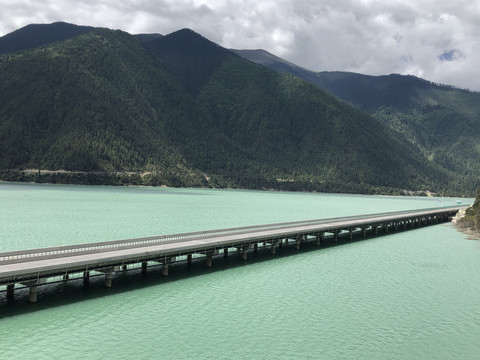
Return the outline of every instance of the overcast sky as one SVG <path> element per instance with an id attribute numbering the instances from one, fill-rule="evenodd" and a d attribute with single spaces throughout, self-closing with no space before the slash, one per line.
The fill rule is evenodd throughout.
<path id="1" fill-rule="evenodd" d="M 337 70 L 376 75 L 395 73 L 415 75 L 432 81 L 480 91 L 480 0 L 241 0 L 8 0 L 0 0 L 0 37 L 30 23 L 47 23 L 62 21 L 83 25 L 99 26 L 124 30 L 131 33 L 157 33 L 166 34 L 185 27 L 190 28 L 224 47 L 239 49 L 263 49 L 313 71 Z"/>

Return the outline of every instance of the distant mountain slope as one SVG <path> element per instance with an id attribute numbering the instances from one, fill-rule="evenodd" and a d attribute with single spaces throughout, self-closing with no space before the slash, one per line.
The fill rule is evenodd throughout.
<path id="1" fill-rule="evenodd" d="M 317 80 L 317 73 L 306 69 L 285 60 L 272 54 L 267 51 L 261 49 L 253 50 L 240 50 L 232 49 L 233 52 L 242 57 L 254 63 L 263 65 L 268 67 L 276 71 L 293 75 L 297 76 L 303 79 L 318 85 L 316 82 Z"/>
<path id="2" fill-rule="evenodd" d="M 57 22 L 50 24 L 31 24 L 6 35 L 0 38 L 0 54 L 30 49 L 60 41 L 66 40 L 93 30 L 93 27 L 85 26 L 79 26 L 62 22 Z"/>
<path id="3" fill-rule="evenodd" d="M 96 28 L 89 26 L 83 26 L 62 22 L 56 22 L 49 24 L 31 24 L 21 28 L 0 38 L 0 54 L 31 49 L 50 44 L 60 41 L 67 40 L 86 33 Z M 134 35 L 144 44 L 164 36 L 156 33 L 150 33 L 148 34 L 138 34 Z"/>
<path id="4" fill-rule="evenodd" d="M 331 92 L 336 96 L 366 112 L 396 131 L 410 143 L 418 148 L 429 161 L 457 175 L 457 183 L 470 188 L 473 194 L 475 188 L 480 187 L 480 93 L 467 91 L 436 84 L 411 76 L 392 75 L 382 76 L 372 76 L 343 72 L 324 72 L 316 73 L 299 67 L 262 50 L 247 51 L 235 50 L 237 54 L 251 61 L 265 65 L 279 72 L 293 74 Z"/>
<path id="5" fill-rule="evenodd" d="M 133 35 L 137 38 L 143 43 L 147 43 L 158 39 L 162 37 L 163 37 L 163 35 L 155 33 L 151 33 L 149 34 L 139 34 Z"/>
<path id="6" fill-rule="evenodd" d="M 0 171 L 28 168 L 77 170 L 82 171 L 120 171 L 144 173 L 135 183 L 177 186 L 213 186 L 325 191 L 398 193 L 403 190 L 430 190 L 442 192 L 450 186 L 451 174 L 426 160 L 407 144 L 398 141 L 387 127 L 378 121 L 320 89 L 296 77 L 278 73 L 250 62 L 186 29 L 147 41 L 120 31 L 95 29 L 61 42 L 53 42 L 30 50 L 0 55 Z"/>
<path id="7" fill-rule="evenodd" d="M 158 38 L 145 44 L 146 48 L 150 50 L 152 54 L 166 66 L 169 72 L 179 79 L 187 90 L 194 93 L 201 89 L 221 64 L 234 54 L 189 29 L 182 29 L 166 36 Z"/>
<path id="8" fill-rule="evenodd" d="M 392 161 L 418 180 L 419 173 L 413 175 L 415 167 L 434 172 L 428 164 L 419 164 L 414 154 L 390 136 L 384 127 L 363 114 L 340 102 L 332 96 L 290 76 L 280 76 L 262 67 L 253 66 L 231 53 L 186 28 L 149 44 L 148 49 L 180 79 L 188 91 L 195 90 L 194 94 L 209 114 L 210 123 L 193 123 L 188 127 L 195 130 L 192 136 L 204 134 L 197 139 L 197 143 L 204 143 L 201 149 L 196 149 L 192 158 L 198 158 L 198 154 L 211 149 L 204 159 L 212 159 L 217 149 L 228 145 L 233 153 L 239 150 L 247 156 L 248 161 L 255 159 L 274 166 L 284 174 L 295 168 L 301 168 L 312 173 L 307 180 L 321 182 L 333 173 L 332 179 L 357 184 L 374 183 L 378 186 L 389 182 L 398 184 L 395 179 L 385 180 L 390 176 Z M 238 174 L 244 174 L 241 168 L 246 166 L 238 161 L 232 165 Z M 383 135 L 381 139 L 374 139 L 368 129 Z M 219 139 L 223 144 L 212 146 L 212 139 Z M 383 151 L 383 156 L 379 158 L 378 153 Z M 254 170 L 258 174 L 262 170 Z"/>

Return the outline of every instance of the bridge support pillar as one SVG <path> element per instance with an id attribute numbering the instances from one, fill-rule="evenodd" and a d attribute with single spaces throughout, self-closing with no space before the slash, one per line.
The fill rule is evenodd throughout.
<path id="1" fill-rule="evenodd" d="M 212 261 L 213 251 L 210 251 L 206 253 L 206 266 L 208 267 L 212 267 Z"/>
<path id="2" fill-rule="evenodd" d="M 302 241 L 301 237 L 298 236 L 295 240 L 295 249 L 298 250 L 300 249 L 300 246 Z"/>
<path id="3" fill-rule="evenodd" d="M 241 251 L 241 256 L 242 260 L 247 260 L 247 252 L 250 247 L 250 245 L 240 245 L 242 246 L 237 246 L 237 250 L 240 251 Z M 266 243 L 264 241 L 264 247 Z"/>
<path id="4" fill-rule="evenodd" d="M 353 229 L 351 228 L 349 228 L 349 237 L 351 241 L 353 238 Z"/>
<path id="5" fill-rule="evenodd" d="M 125 264 L 123 265 L 122 266 L 122 270 L 125 271 L 127 270 L 127 265 Z"/>
<path id="6" fill-rule="evenodd" d="M 367 234 L 366 226 L 362 226 L 361 231 L 362 231 L 362 235 L 364 238 L 368 235 Z"/>
<path id="7" fill-rule="evenodd" d="M 192 254 L 188 254 L 187 257 L 187 264 L 190 265 L 191 265 L 192 261 Z"/>
<path id="8" fill-rule="evenodd" d="M 89 271 L 85 271 L 83 274 L 83 283 L 84 285 L 88 285 L 89 283 Z"/>
<path id="9" fill-rule="evenodd" d="M 227 258 L 228 256 L 228 248 L 225 248 L 224 251 L 224 257 Z"/>
<path id="10" fill-rule="evenodd" d="M 15 284 L 8 284 L 7 287 L 7 295 L 6 293 L 7 299 L 13 299 L 14 297 L 14 290 Z"/>
<path id="11" fill-rule="evenodd" d="M 162 275 L 164 276 L 168 276 L 169 266 L 172 262 L 175 262 L 176 258 L 177 257 L 165 257 L 164 259 L 160 261 L 162 264 Z"/>
<path id="12" fill-rule="evenodd" d="M 324 233 L 322 232 L 318 234 L 317 233 L 316 240 L 316 245 L 319 246 L 321 245 L 321 241 L 323 240 Z"/>
<path id="13" fill-rule="evenodd" d="M 164 263 L 162 266 L 162 276 L 168 276 L 169 266 L 169 264 L 168 263 Z"/>
<path id="14" fill-rule="evenodd" d="M 271 247 L 271 254 L 275 255 L 276 251 L 277 242 L 279 241 L 275 240 L 273 242 L 272 240 Z"/>
<path id="15" fill-rule="evenodd" d="M 281 248 L 282 248 L 283 244 L 283 239 L 280 239 L 278 242 L 278 247 Z"/>
<path id="16" fill-rule="evenodd" d="M 339 231 L 337 230 L 335 230 L 334 233 L 334 241 L 337 242 L 338 242 L 338 235 Z"/>
<path id="17" fill-rule="evenodd" d="M 37 285 L 31 285 L 29 288 L 29 302 L 32 303 L 36 303 L 37 301 L 37 295 L 38 289 Z"/>
<path id="18" fill-rule="evenodd" d="M 106 274 L 105 272 L 105 287 L 110 288 L 112 287 L 112 280 L 113 276 L 111 272 L 107 272 Z"/>
<path id="19" fill-rule="evenodd" d="M 247 251 L 246 249 L 242 249 L 242 253 L 241 254 L 242 260 L 247 260 L 248 254 L 247 256 Z"/>
<path id="20" fill-rule="evenodd" d="M 68 281 L 69 277 L 69 274 L 65 274 L 64 276 L 63 274 L 63 279 L 64 281 Z"/>
<path id="21" fill-rule="evenodd" d="M 144 274 L 147 273 L 147 262 L 145 261 L 141 263 L 142 268 L 141 272 Z"/>
<path id="22" fill-rule="evenodd" d="M 258 243 L 255 243 L 253 249 L 254 252 L 257 252 L 258 250 Z"/>

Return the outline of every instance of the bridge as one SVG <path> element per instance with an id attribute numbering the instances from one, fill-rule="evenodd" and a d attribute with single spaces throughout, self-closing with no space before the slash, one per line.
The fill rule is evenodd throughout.
<path id="1" fill-rule="evenodd" d="M 343 217 L 242 227 L 131 239 L 7 252 L 0 253 L 0 284 L 8 299 L 12 299 L 16 288 L 29 288 L 29 302 L 37 302 L 38 286 L 51 283 L 76 279 L 83 279 L 84 284 L 88 284 L 91 276 L 104 276 L 105 286 L 111 288 L 114 272 L 139 269 L 145 274 L 150 266 L 162 266 L 162 275 L 167 276 L 171 264 L 185 260 L 189 265 L 194 261 L 205 261 L 207 267 L 211 267 L 214 258 L 235 253 L 240 254 L 243 260 L 247 260 L 249 252 L 256 252 L 260 249 L 275 254 L 277 248 L 284 246 L 294 246 L 299 250 L 304 242 L 315 242 L 318 246 L 324 241 L 336 242 L 340 239 L 351 239 L 376 234 L 382 234 L 450 221 L 457 212 L 466 206 L 438 208 Z"/>

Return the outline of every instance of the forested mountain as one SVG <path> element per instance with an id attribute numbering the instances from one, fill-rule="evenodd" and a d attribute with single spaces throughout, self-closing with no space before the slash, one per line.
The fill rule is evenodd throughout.
<path id="1" fill-rule="evenodd" d="M 0 54 L 4 53 L 32 49 L 41 46 L 64 40 L 83 34 L 92 30 L 94 28 L 87 26 L 79 26 L 62 22 L 57 22 L 50 24 L 31 24 L 6 35 L 0 38 Z"/>
<path id="2" fill-rule="evenodd" d="M 28 168 L 90 172 L 68 177 L 49 175 L 47 181 L 122 182 L 154 185 L 265 188 L 325 191 L 399 193 L 403 191 L 429 190 L 443 194 L 469 192 L 468 188 L 451 188 L 455 175 L 426 159 L 410 144 L 397 140 L 392 130 L 377 120 L 319 88 L 295 76 L 279 73 L 248 61 L 187 29 L 164 36 L 154 35 L 134 36 L 124 32 L 105 29 L 91 29 L 87 32 L 64 39 L 58 39 L 33 48 L 25 46 L 22 51 L 6 52 L 0 56 L 0 171 L 4 179 L 26 179 L 17 171 Z M 124 172 L 120 181 L 115 172 Z"/>
<path id="3" fill-rule="evenodd" d="M 313 72 L 290 63 L 263 50 L 234 50 L 237 54 L 256 63 L 262 64 L 277 71 L 298 76 L 332 93 L 339 98 L 369 114 L 397 132 L 398 136 L 418 149 L 427 160 L 455 174 L 457 186 L 470 189 L 473 195 L 474 190 L 480 186 L 480 93 L 432 83 L 413 76 L 403 76 L 395 74 L 383 76 L 370 76 L 345 72 Z"/>

